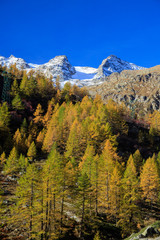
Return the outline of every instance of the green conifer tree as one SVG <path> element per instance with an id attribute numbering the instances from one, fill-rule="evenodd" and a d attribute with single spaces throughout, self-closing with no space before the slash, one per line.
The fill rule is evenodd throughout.
<path id="1" fill-rule="evenodd" d="M 34 165 L 32 164 L 27 167 L 26 172 L 19 180 L 18 182 L 18 186 L 16 190 L 16 203 L 15 207 L 13 204 L 11 214 L 12 212 L 12 217 L 10 220 L 13 224 L 17 225 L 17 223 L 20 223 L 22 219 L 26 219 L 23 221 L 23 225 L 26 229 L 28 236 L 29 239 L 32 240 L 38 237 L 38 234 L 40 230 L 40 223 L 37 218 L 39 217 L 38 208 L 37 209 L 37 204 L 39 204 L 39 201 L 37 197 L 38 195 L 38 186 L 37 188 L 38 180 L 38 174 L 36 169 Z"/>
<path id="2" fill-rule="evenodd" d="M 17 149 L 14 147 L 13 148 L 11 151 L 9 156 L 6 160 L 6 162 L 4 166 L 4 170 L 6 174 L 11 173 L 17 171 L 19 166 L 18 165 L 18 160 L 19 158 Z"/>
<path id="3" fill-rule="evenodd" d="M 17 94 L 12 101 L 12 105 L 13 109 L 19 110 L 23 110 L 24 108 L 21 98 L 19 94 Z"/>
<path id="4" fill-rule="evenodd" d="M 135 230 L 137 230 L 137 222 L 138 224 L 141 220 L 140 210 L 137 204 L 138 200 L 140 199 L 139 190 L 139 183 L 138 181 L 136 168 L 134 162 L 133 157 L 131 154 L 128 160 L 126 169 L 124 173 L 124 176 L 122 180 L 122 185 L 123 197 L 121 205 L 120 214 L 120 219 L 118 223 L 122 228 L 123 234 L 129 234 Z"/>
<path id="5" fill-rule="evenodd" d="M 33 141 L 30 146 L 28 150 L 27 155 L 30 161 L 31 159 L 31 161 L 36 157 L 37 153 L 36 146 L 34 142 L 35 141 Z"/>
<path id="6" fill-rule="evenodd" d="M 152 158 L 148 158 L 145 163 L 142 170 L 140 177 L 140 185 L 142 190 L 142 194 L 143 198 L 151 204 L 151 207 L 153 202 L 157 202 L 158 201 L 158 197 L 160 188 L 159 179 L 159 174 L 158 167 L 155 156 L 154 154 Z"/>
<path id="7" fill-rule="evenodd" d="M 79 177 L 78 179 L 78 183 L 79 199 L 80 197 L 79 202 L 81 211 L 80 215 L 81 213 L 81 217 L 80 232 L 80 238 L 82 238 L 84 233 L 84 226 L 86 210 L 86 203 L 88 199 L 88 195 L 90 191 L 91 186 L 90 181 L 86 173 L 82 173 Z"/>

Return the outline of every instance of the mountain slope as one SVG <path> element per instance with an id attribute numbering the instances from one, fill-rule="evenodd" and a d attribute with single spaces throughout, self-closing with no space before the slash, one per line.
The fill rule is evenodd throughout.
<path id="1" fill-rule="evenodd" d="M 103 84 L 98 86 L 94 86 L 88 87 L 89 92 L 93 97 L 97 94 L 101 95 L 104 102 L 107 102 L 110 98 L 118 102 L 125 102 L 125 104 L 130 105 L 132 104 L 134 108 L 138 108 L 140 112 L 143 108 L 146 113 L 149 109 L 151 111 L 160 109 L 160 65 L 155 67 L 147 69 L 136 70 L 130 71 L 126 70 L 119 73 L 114 73 L 105 78 Z"/>

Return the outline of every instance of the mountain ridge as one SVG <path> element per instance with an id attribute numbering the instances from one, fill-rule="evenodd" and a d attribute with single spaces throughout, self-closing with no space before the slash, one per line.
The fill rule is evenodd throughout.
<path id="1" fill-rule="evenodd" d="M 68 59 L 66 55 L 62 55 L 56 56 L 48 61 L 48 62 L 43 64 L 39 64 L 27 63 L 24 59 L 20 58 L 16 58 L 16 57 L 12 55 L 8 58 L 6 58 L 2 56 L 0 56 L 0 65 L 9 67 L 15 63 L 18 69 L 23 69 L 27 71 L 29 71 L 33 69 L 35 72 L 43 73 L 44 74 L 48 77 L 52 77 L 54 82 L 58 75 L 59 76 L 62 87 L 64 85 L 66 81 L 70 81 L 72 83 L 70 84 L 75 84 L 79 86 L 80 87 L 93 85 L 97 85 L 101 84 L 104 80 L 105 77 L 115 72 L 119 72 L 119 73 L 124 70 L 137 70 L 144 69 L 144 68 L 128 62 L 121 59 L 114 55 L 111 55 L 102 61 L 98 68 L 87 67 L 77 66 L 72 66 Z"/>

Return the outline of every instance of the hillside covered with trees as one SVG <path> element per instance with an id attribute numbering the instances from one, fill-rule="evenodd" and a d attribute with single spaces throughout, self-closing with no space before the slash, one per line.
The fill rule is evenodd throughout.
<path id="1" fill-rule="evenodd" d="M 160 178 L 160 127 L 159 123 L 160 113 L 156 111 L 144 115 L 143 119 L 124 105 L 119 105 L 110 99 L 105 105 L 100 97 L 91 98 L 86 89 L 72 86 L 67 82 L 61 90 L 58 78 L 54 84 L 51 80 L 42 75 L 18 70 L 14 64 L 10 69 L 0 68 L 1 103 L 0 108 L 0 169 L 1 173 L 0 180 L 0 239 L 25 239 L 40 240 L 63 239 L 92 239 L 96 240 L 111 239 L 121 239 L 139 230 L 147 224 L 156 220 L 160 217 L 158 213 L 160 209 L 159 202 Z"/>

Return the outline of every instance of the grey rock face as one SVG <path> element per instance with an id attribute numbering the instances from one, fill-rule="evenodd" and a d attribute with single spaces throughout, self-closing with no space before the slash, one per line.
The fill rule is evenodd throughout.
<path id="1" fill-rule="evenodd" d="M 37 71 L 43 72 L 47 77 L 53 76 L 54 81 L 57 77 L 58 76 L 60 77 L 60 81 L 62 81 L 66 80 L 71 79 L 73 74 L 76 72 L 74 67 L 69 63 L 68 58 L 64 55 L 60 55 L 62 56 L 57 56 L 49 61 L 48 63 L 41 65 L 37 68 Z"/>
<path id="2" fill-rule="evenodd" d="M 98 69 L 98 73 L 94 76 L 95 80 L 96 78 L 98 79 L 109 75 L 113 73 L 113 72 L 117 72 L 119 73 L 123 71 L 124 70 L 136 70 L 145 69 L 142 67 L 140 67 L 132 63 L 130 63 L 126 61 L 122 60 L 119 58 L 113 55 L 110 56 L 103 60 L 101 65 L 100 65 Z"/>
<path id="3" fill-rule="evenodd" d="M 160 109 L 160 66 L 158 66 L 148 69 L 137 70 L 131 71 L 126 70 L 119 73 L 114 73 L 109 76 L 105 78 L 104 82 L 101 85 L 88 87 L 89 92 L 93 97 L 97 94 L 101 95 L 101 96 L 105 103 L 110 98 L 114 100 L 119 103 L 122 102 L 138 111 L 151 111 Z"/>

